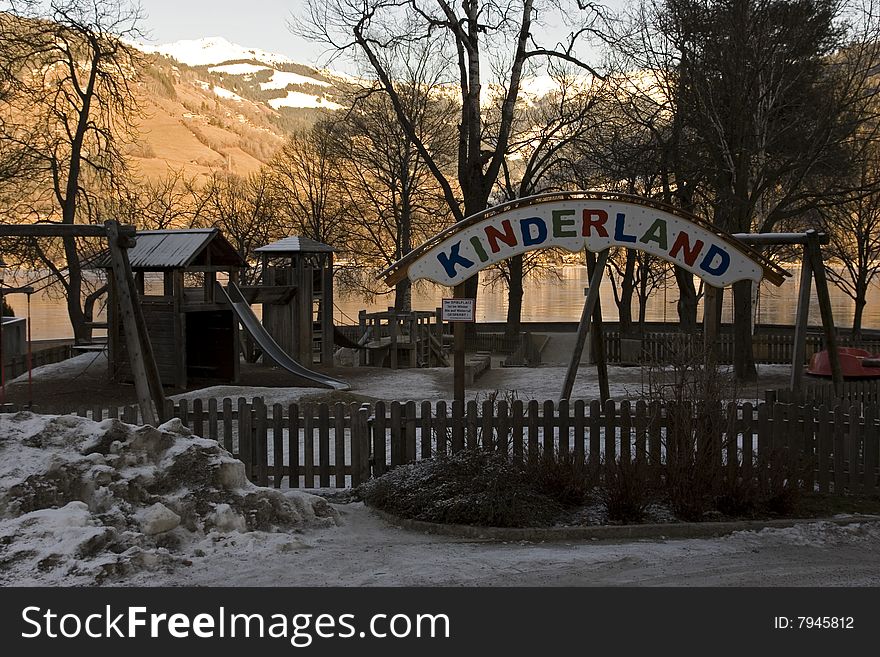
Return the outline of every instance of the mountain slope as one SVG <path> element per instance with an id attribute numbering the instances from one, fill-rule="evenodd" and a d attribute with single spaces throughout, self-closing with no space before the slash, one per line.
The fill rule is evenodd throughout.
<path id="1" fill-rule="evenodd" d="M 291 131 L 311 124 L 324 113 L 342 107 L 334 101 L 335 89 L 331 77 L 310 67 L 296 63 L 284 56 L 233 44 L 221 38 L 208 38 L 156 46 L 136 45 L 146 53 L 139 96 L 144 115 L 139 120 L 139 139 L 129 150 L 136 169 L 149 178 L 166 176 L 171 169 L 180 170 L 188 177 L 209 175 L 217 169 L 243 175 L 253 172 L 269 161 Z"/>

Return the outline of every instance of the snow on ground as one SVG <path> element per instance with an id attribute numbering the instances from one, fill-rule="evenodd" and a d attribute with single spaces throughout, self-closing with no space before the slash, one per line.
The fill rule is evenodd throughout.
<path id="1" fill-rule="evenodd" d="M 327 87 L 332 86 L 324 81 L 290 72 L 285 72 L 275 70 L 269 82 L 261 83 L 260 86 L 262 90 L 275 89 L 283 89 L 292 84 L 295 85 L 309 84 Z"/>
<path id="2" fill-rule="evenodd" d="M 237 102 L 242 102 L 243 100 L 241 97 L 233 92 L 218 86 L 214 85 L 212 88 L 213 93 L 219 97 L 236 101 Z"/>
<path id="3" fill-rule="evenodd" d="M 33 382 L 54 379 L 70 379 L 81 375 L 90 370 L 107 370 L 107 355 L 105 351 L 83 353 L 66 360 L 32 369 Z M 12 380 L 7 384 L 23 383 L 28 381 L 28 375 L 27 372 Z"/>
<path id="4" fill-rule="evenodd" d="M 295 546 L 283 544 L 280 535 L 257 534 L 234 538 L 229 543 L 209 542 L 190 566 L 177 569 L 173 575 L 138 576 L 130 583 L 146 585 L 233 586 L 558 586 L 566 585 L 763 586 L 875 586 L 880 584 L 880 522 L 867 522 L 842 527 L 828 522 L 809 523 L 792 528 L 739 532 L 723 538 L 681 540 L 530 542 L 487 542 L 424 534 L 392 527 L 359 503 L 338 506 L 342 526 L 329 530 L 317 530 L 301 536 Z"/>
<path id="5" fill-rule="evenodd" d="M 208 68 L 209 72 L 233 75 L 250 75 L 265 70 L 272 70 L 266 66 L 262 66 L 249 63 L 238 63 L 219 66 L 215 66 Z"/>
<path id="6" fill-rule="evenodd" d="M 336 513 L 324 499 L 298 491 L 281 491 L 256 487 L 246 480 L 244 466 L 214 441 L 194 436 L 176 419 L 157 428 L 128 426 L 116 420 L 97 422 L 73 416 L 51 416 L 25 412 L 0 415 L 0 584 L 34 585 L 111 583 L 145 570 L 154 573 L 188 564 L 196 554 L 213 544 L 257 539 L 252 534 L 283 532 L 272 544 L 299 544 L 290 534 L 305 528 L 335 526 Z"/>
<path id="7" fill-rule="evenodd" d="M 321 108 L 331 110 L 343 109 L 341 105 L 321 97 L 294 91 L 288 91 L 285 97 L 269 99 L 268 103 L 272 108 L 277 110 L 281 107 L 310 108 Z"/>

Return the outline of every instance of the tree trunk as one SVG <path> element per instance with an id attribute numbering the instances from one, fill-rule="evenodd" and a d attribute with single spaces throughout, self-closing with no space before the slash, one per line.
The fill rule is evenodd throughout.
<path id="1" fill-rule="evenodd" d="M 409 278 L 405 278 L 396 284 L 395 289 L 395 298 L 394 307 L 396 312 L 410 312 L 412 309 L 412 283 Z"/>
<path id="2" fill-rule="evenodd" d="M 82 270 L 76 246 L 75 238 L 69 237 L 62 238 L 68 270 L 67 303 L 68 314 L 72 327 L 76 345 L 91 341 L 91 331 L 86 325 L 86 316 L 82 308 Z"/>
<path id="3" fill-rule="evenodd" d="M 734 312 L 734 372 L 738 381 L 752 382 L 757 380 L 757 373 L 754 355 L 751 326 L 752 316 L 752 295 L 751 291 L 752 281 L 745 280 L 734 283 L 733 288 Z"/>
<path id="4" fill-rule="evenodd" d="M 698 306 L 697 295 L 692 274 L 680 267 L 676 266 L 674 268 L 676 281 L 679 289 L 679 298 L 677 305 L 680 327 L 683 332 L 690 333 L 696 332 L 697 328 L 697 312 Z"/>
<path id="5" fill-rule="evenodd" d="M 521 330 L 523 289 L 523 255 L 521 254 L 510 258 L 508 262 L 509 272 L 507 322 L 505 333 L 506 337 L 513 337 L 518 336 Z"/>
<path id="6" fill-rule="evenodd" d="M 862 335 L 862 331 L 863 313 L 867 303 L 865 290 L 862 289 L 857 292 L 855 303 L 855 308 L 852 326 L 852 335 L 853 339 L 861 339 Z"/>
<path id="7" fill-rule="evenodd" d="M 628 336 L 633 335 L 632 304 L 635 288 L 634 274 L 636 259 L 636 252 L 627 248 L 625 267 L 621 282 L 621 287 L 620 302 L 618 307 L 620 332 L 621 336 Z"/>

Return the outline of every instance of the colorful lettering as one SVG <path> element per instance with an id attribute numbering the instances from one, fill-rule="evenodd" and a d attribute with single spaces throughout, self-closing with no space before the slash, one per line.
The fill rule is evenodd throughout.
<path id="1" fill-rule="evenodd" d="M 517 246 L 517 240 L 510 222 L 510 220 L 504 220 L 502 224 L 504 231 L 503 233 L 494 226 L 490 225 L 486 226 L 485 231 L 491 251 L 497 254 L 500 250 L 498 243 L 499 239 L 511 248 Z"/>
<path id="2" fill-rule="evenodd" d="M 666 251 L 668 248 L 667 225 L 665 220 L 658 218 L 646 232 L 642 237 L 640 241 L 645 244 L 652 242 L 656 242 L 660 249 Z"/>
<path id="3" fill-rule="evenodd" d="M 576 215 L 574 210 L 554 210 L 552 213 L 553 237 L 577 237 L 576 231 L 572 228 L 574 224 L 575 219 L 567 219 L 564 217 Z"/>
<path id="4" fill-rule="evenodd" d="M 604 210 L 597 210 L 585 209 L 583 212 L 583 219 L 582 236 L 587 237 L 592 236 L 592 231 L 594 227 L 598 236 L 608 238 L 608 233 L 604 226 L 608 219 L 608 213 Z"/>
<path id="5" fill-rule="evenodd" d="M 478 236 L 473 236 L 475 237 L 471 237 L 470 241 L 479 258 L 481 262 L 487 262 L 489 258 Z"/>
<path id="6" fill-rule="evenodd" d="M 669 254 L 671 258 L 676 258 L 679 252 L 683 251 L 683 260 L 690 266 L 694 266 L 696 259 L 704 245 L 703 241 L 697 239 L 692 248 L 690 244 L 690 236 L 685 231 L 681 231 L 674 242 Z"/>
<path id="7" fill-rule="evenodd" d="M 615 241 L 625 243 L 634 243 L 638 240 L 636 236 L 627 234 L 624 232 L 625 226 L 625 213 L 618 213 L 616 218 L 615 231 L 615 235 L 614 237 Z"/>
<path id="8" fill-rule="evenodd" d="M 730 256 L 728 252 L 714 244 L 711 244 L 700 264 L 701 269 L 711 275 L 718 276 L 724 273 L 728 268 L 730 264 Z M 717 255 L 720 259 L 718 264 L 712 267 L 712 264 Z"/>
<path id="9" fill-rule="evenodd" d="M 456 265 L 461 265 L 465 270 L 476 263 L 460 255 L 461 241 L 454 243 L 450 248 L 450 252 L 448 256 L 442 252 L 437 255 L 438 260 L 445 270 L 448 277 L 453 278 L 456 276 Z"/>
<path id="10" fill-rule="evenodd" d="M 520 220 L 520 228 L 523 240 L 522 239 L 523 246 L 532 246 L 543 243 L 547 237 L 548 231 L 546 223 L 541 217 L 532 217 Z M 537 229 L 537 233 L 533 236 L 532 231 L 533 227 Z"/>

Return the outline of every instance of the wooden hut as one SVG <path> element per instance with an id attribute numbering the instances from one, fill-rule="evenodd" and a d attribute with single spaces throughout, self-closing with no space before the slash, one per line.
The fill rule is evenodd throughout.
<path id="1" fill-rule="evenodd" d="M 249 303 L 262 303 L 262 322 L 267 331 L 288 354 L 306 367 L 315 363 L 333 364 L 333 247 L 304 237 L 291 236 L 254 250 L 262 259 L 261 285 L 241 289 Z"/>
<path id="2" fill-rule="evenodd" d="M 184 389 L 193 378 L 237 382 L 239 373 L 239 346 L 238 323 L 232 310 L 223 298 L 215 299 L 215 288 L 218 274 L 225 273 L 231 281 L 236 281 L 239 269 L 247 264 L 217 228 L 195 229 L 142 231 L 137 233 L 135 246 L 128 253 L 160 378 L 163 384 Z M 112 276 L 108 314 L 109 360 L 111 377 L 115 380 L 130 380 L 131 376 Z M 162 274 L 160 287 L 148 274 L 153 272 Z M 100 264 L 108 268 L 109 260 Z"/>

